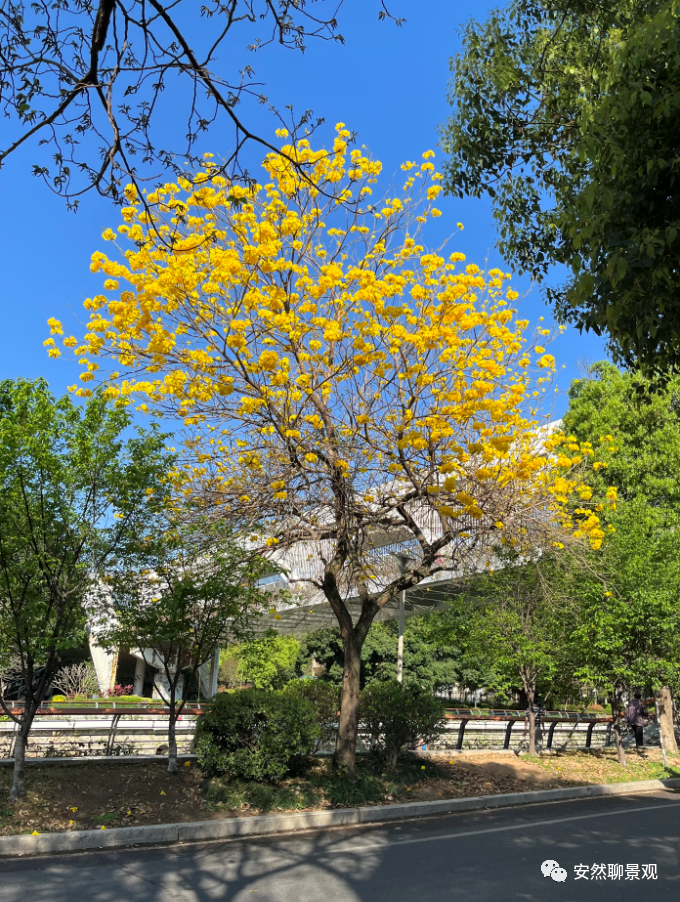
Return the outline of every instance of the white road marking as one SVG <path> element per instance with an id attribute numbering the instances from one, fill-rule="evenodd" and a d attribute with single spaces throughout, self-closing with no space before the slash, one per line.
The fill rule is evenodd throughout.
<path id="1" fill-rule="evenodd" d="M 336 852 L 358 852 L 389 848 L 403 845 L 453 839 L 516 830 L 525 830 L 529 828 L 540 826 L 549 826 L 569 822 L 630 814 L 673 807 L 680 807 L 680 802 L 668 802 L 662 804 L 590 814 L 573 816 L 556 819 L 547 819 L 536 821 L 529 821 L 524 823 L 437 835 L 435 834 L 396 841 L 380 843 L 337 849 Z"/>

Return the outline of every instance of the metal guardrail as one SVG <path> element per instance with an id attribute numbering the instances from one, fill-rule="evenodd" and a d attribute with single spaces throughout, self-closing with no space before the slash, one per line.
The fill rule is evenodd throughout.
<path id="1" fill-rule="evenodd" d="M 526 723 L 528 717 L 525 713 L 514 710 L 454 709 L 446 709 L 446 720 L 460 720 L 456 745 L 456 750 L 462 750 L 467 725 L 471 722 L 490 721 L 503 722 L 507 721 L 503 745 L 503 749 L 509 749 L 514 725 L 519 722 Z M 546 744 L 547 749 L 551 750 L 556 726 L 560 723 L 567 723 L 576 725 L 587 722 L 588 726 L 585 743 L 585 748 L 591 748 L 593 730 L 597 724 L 607 724 L 607 733 L 604 746 L 610 745 L 612 728 L 612 718 L 589 714 L 579 716 L 578 712 L 544 712 L 541 716 L 541 724 L 550 723 Z"/>
<path id="2" fill-rule="evenodd" d="M 68 715 L 109 715 L 114 714 L 155 715 L 168 716 L 168 706 L 156 701 L 154 705 L 134 705 L 113 702 L 104 704 L 97 702 L 87 705 L 69 702 L 53 704 L 44 701 L 36 712 L 36 716 L 67 714 Z M 204 705 L 193 703 L 186 703 L 182 710 L 181 715 L 199 715 L 203 713 Z M 23 712 L 25 705 L 18 703 L 13 703 L 12 708 L 8 706 L 10 714 L 20 716 Z M 5 713 L 0 709 L 0 715 Z"/>
<path id="3" fill-rule="evenodd" d="M 493 719 L 507 717 L 524 718 L 525 711 L 518 709 L 496 709 L 474 708 L 454 708 L 446 706 L 446 715 L 455 718 L 460 716 L 473 717 L 485 719 Z M 559 717 L 565 721 L 581 722 L 596 719 L 602 720 L 609 717 L 600 714 L 575 712 L 557 710 L 555 711 L 543 711 L 541 715 L 545 718 Z"/>

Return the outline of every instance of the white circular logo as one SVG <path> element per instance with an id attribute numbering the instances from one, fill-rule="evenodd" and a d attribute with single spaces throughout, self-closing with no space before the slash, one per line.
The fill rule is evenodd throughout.
<path id="1" fill-rule="evenodd" d="M 550 875 L 554 881 L 559 882 L 565 882 L 567 878 L 567 872 L 564 868 L 556 867 L 552 870 Z"/>

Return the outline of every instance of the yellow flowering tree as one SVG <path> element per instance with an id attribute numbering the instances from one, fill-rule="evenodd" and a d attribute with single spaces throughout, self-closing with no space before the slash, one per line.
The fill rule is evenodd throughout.
<path id="1" fill-rule="evenodd" d="M 131 245 L 118 257 L 95 253 L 91 269 L 105 274 L 104 293 L 86 301 L 90 328 L 80 342 L 53 319 L 49 354 L 58 355 L 57 340 L 74 350 L 84 368 L 77 394 L 87 395 L 102 362 L 109 361 L 108 394 L 119 403 L 183 419 L 193 460 L 186 491 L 241 528 L 251 546 L 275 556 L 296 547 L 315 560 L 308 582 L 330 602 L 342 632 L 345 660 L 336 760 L 353 772 L 357 731 L 360 651 L 373 618 L 398 593 L 444 572 L 450 575 L 487 560 L 498 542 L 557 541 L 561 535 L 585 534 L 596 547 L 604 537 L 581 472 L 593 450 L 574 443 L 557 453 L 562 437 L 541 426 L 534 409 L 551 380 L 555 360 L 545 351 L 546 328 L 531 336 L 510 305 L 516 298 L 501 270 L 482 271 L 459 254 L 428 253 L 418 240 L 442 187 L 428 151 L 420 164 L 405 163 L 405 184 L 374 200 L 381 165 L 362 150 L 348 148 L 349 132 L 340 123 L 332 150 L 314 150 L 305 139 L 265 158 L 266 184 L 244 187 L 227 183 L 208 156 L 200 172 L 148 194 L 144 206 L 131 188 L 118 232 Z M 377 549 L 390 544 L 411 548 L 414 563 L 407 573 L 385 564 Z"/>

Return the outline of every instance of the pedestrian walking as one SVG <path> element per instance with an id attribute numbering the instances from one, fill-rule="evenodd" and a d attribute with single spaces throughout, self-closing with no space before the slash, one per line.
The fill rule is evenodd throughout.
<path id="1" fill-rule="evenodd" d="M 641 693 L 635 692 L 632 700 L 630 700 L 627 706 L 624 717 L 626 723 L 631 728 L 635 735 L 636 747 L 643 747 L 644 743 L 644 726 L 648 723 L 649 717 L 647 710 L 642 700 Z"/>

